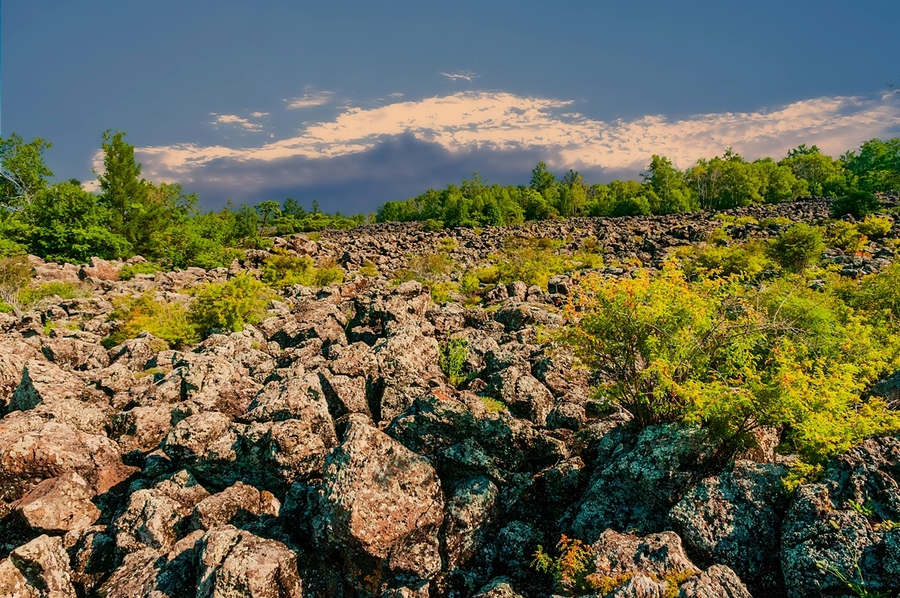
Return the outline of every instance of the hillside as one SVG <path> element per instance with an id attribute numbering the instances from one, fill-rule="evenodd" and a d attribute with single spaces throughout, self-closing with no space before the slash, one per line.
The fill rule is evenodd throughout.
<path id="1" fill-rule="evenodd" d="M 547 595 L 729 597 L 898 595 L 900 583 L 900 356 L 896 286 L 900 225 L 896 198 L 885 197 L 875 219 L 832 221 L 828 200 L 813 199 L 709 213 L 554 220 L 499 227 L 428 230 L 421 222 L 389 223 L 275 238 L 271 249 L 249 249 L 229 267 L 162 272 L 142 258 L 77 265 L 10 258 L 5 262 L 0 340 L 0 595 L 20 597 L 278 597 L 321 596 L 530 598 Z M 654 342 L 609 361 L 591 361 L 620 330 L 633 330 L 631 317 L 657 318 L 644 328 Z M 688 338 L 705 353 L 663 352 L 654 333 L 686 304 L 712 315 L 673 323 L 672 344 Z M 658 385 L 640 397 L 671 402 L 626 410 L 630 383 Z M 739 405 L 723 397 L 742 394 L 737 378 L 754 387 Z M 729 325 L 740 333 L 702 344 Z M 613 361 L 635 369 L 612 376 Z M 684 360 L 669 370 L 661 355 Z"/>

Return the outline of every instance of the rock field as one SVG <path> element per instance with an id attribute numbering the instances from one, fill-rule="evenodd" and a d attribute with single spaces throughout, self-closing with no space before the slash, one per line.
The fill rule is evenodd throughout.
<path id="1" fill-rule="evenodd" d="M 900 520 L 900 437 L 866 441 L 833 463 L 822 480 L 788 495 L 780 481 L 787 462 L 766 444 L 712 478 L 695 469 L 709 445 L 701 430 L 668 425 L 634 431 L 627 413 L 600 410 L 591 399 L 588 376 L 562 348 L 547 343 L 544 334 L 565 324 L 559 309 L 572 283 L 568 275 L 552 277 L 547 291 L 518 282 L 500 286 L 480 306 L 436 305 L 420 282 L 390 283 L 392 274 L 407 266 L 407 256 L 432 251 L 445 236 L 456 239 L 449 256 L 463 265 L 491 260 L 507 235 L 564 239 L 564 249 L 577 250 L 591 236 L 615 259 L 602 272 L 624 277 L 637 261 L 657 267 L 673 248 L 700 242 L 717 226 L 706 214 L 665 217 L 571 220 L 501 229 L 424 232 L 415 224 L 382 225 L 276 241 L 276 245 L 303 255 L 331 256 L 347 271 L 347 282 L 317 290 L 296 286 L 271 303 L 267 319 L 238 333 L 212 335 L 194 348 L 175 351 L 146 333 L 107 350 L 99 343 L 111 330 L 112 298 L 151 291 L 164 296 L 259 265 L 269 253 L 255 250 L 230 269 L 181 271 L 117 280 L 120 265 L 95 260 L 85 268 L 33 261 L 36 279 L 78 282 L 93 290 L 89 298 L 44 300 L 25 314 L 0 316 L 0 596 L 34 598 L 450 597 L 508 598 L 550 596 L 553 578 L 530 567 L 537 546 L 554 547 L 563 534 L 592 545 L 596 567 L 622 580 L 609 597 L 771 597 L 844 596 L 846 587 L 816 564 L 825 560 L 846 571 L 858 563 L 869 584 L 900 591 L 900 529 L 879 528 L 847 505 L 868 498 L 883 520 Z M 809 201 L 736 210 L 732 214 L 817 221 L 828 217 L 827 202 Z M 467 381 L 454 388 L 439 367 L 439 349 L 451 336 L 468 341 Z M 891 262 L 894 253 L 884 250 L 867 257 L 827 254 L 848 276 L 872 272 Z M 748 224 L 731 231 L 736 238 L 772 237 L 780 226 Z M 378 277 L 352 277 L 367 260 L 378 266 Z"/>

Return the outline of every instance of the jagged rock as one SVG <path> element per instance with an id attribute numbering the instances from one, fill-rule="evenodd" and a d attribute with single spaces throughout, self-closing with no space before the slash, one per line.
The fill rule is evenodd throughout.
<path id="1" fill-rule="evenodd" d="M 303 583 L 298 573 L 296 555 L 282 543 L 272 540 L 259 538 L 248 532 L 229 526 L 212 529 L 204 535 L 199 545 L 196 598 L 303 598 Z"/>
<path id="2" fill-rule="evenodd" d="M 509 579 L 505 578 L 496 578 L 480 589 L 478 593 L 472 598 L 522 598 L 522 596 L 515 591 L 512 586 Z"/>
<path id="3" fill-rule="evenodd" d="M 149 452 L 157 448 L 160 443 L 172 429 L 172 411 L 170 406 L 161 406 L 135 407 L 127 411 L 118 413 L 113 419 L 110 428 L 110 434 L 118 443 L 124 455 L 133 451 L 144 452 Z"/>
<path id="4" fill-rule="evenodd" d="M 38 351 L 31 345 L 14 337 L 0 340 L 0 412 L 5 413 L 11 393 L 20 384 L 25 365 L 28 361 L 37 357 Z"/>
<path id="5" fill-rule="evenodd" d="M 530 375 L 513 366 L 505 369 L 491 377 L 484 394 L 498 399 L 504 402 L 515 415 L 526 418 L 538 425 L 542 426 L 546 424 L 547 418 L 553 406 L 553 398 L 549 390 L 538 381 Z"/>
<path id="6" fill-rule="evenodd" d="M 43 535 L 11 551 L 8 561 L 19 571 L 20 578 L 8 567 L 0 566 L 0 589 L 11 592 L 3 596 L 38 596 L 42 598 L 76 598 L 76 593 L 72 583 L 72 576 L 68 556 L 64 550 L 60 538 Z M 21 578 L 25 579 L 27 587 L 22 587 Z"/>
<path id="7" fill-rule="evenodd" d="M 781 539 L 781 565 L 788 594 L 791 598 L 809 595 L 814 592 L 840 592 L 846 587 L 834 574 L 823 570 L 822 563 L 850 579 L 856 579 L 858 566 L 868 590 L 894 592 L 900 590 L 900 580 L 894 572 L 900 555 L 894 531 L 877 523 L 900 520 L 900 440 L 896 436 L 867 440 L 835 460 L 828 468 L 822 483 L 805 485 L 799 488 L 783 521 Z M 871 510 L 871 518 L 864 515 L 862 506 Z"/>
<path id="8" fill-rule="evenodd" d="M 678 500 L 689 484 L 701 475 L 699 469 L 711 449 L 704 430 L 673 425 L 648 426 L 635 437 L 625 426 L 621 426 L 603 437 L 598 448 L 597 468 L 581 501 L 575 508 L 573 536 L 592 542 L 605 528 L 622 529 L 633 529 L 639 532 L 650 532 L 665 529 L 665 514 Z"/>
<path id="9" fill-rule="evenodd" d="M 324 525 L 328 532 L 327 542 L 341 548 L 348 559 L 348 567 L 357 572 L 356 583 L 366 584 L 367 571 L 385 569 L 426 579 L 434 575 L 441 567 L 437 536 L 443 517 L 443 497 L 440 481 L 430 463 L 376 429 L 353 418 L 346 432 L 344 442 L 330 454 L 326 462 L 322 503 Z"/>
<path id="10" fill-rule="evenodd" d="M 470 560 L 479 548 L 485 534 L 487 525 L 494 513 L 499 493 L 497 486 L 486 477 L 480 476 L 462 480 L 457 483 L 447 501 L 445 521 L 442 533 L 442 543 L 447 569 L 451 570 Z"/>
<path id="11" fill-rule="evenodd" d="M 105 260 L 96 257 L 92 257 L 89 265 L 82 266 L 78 273 L 78 277 L 83 280 L 88 279 L 95 281 L 115 281 L 119 280 L 119 267 Z"/>
<path id="12" fill-rule="evenodd" d="M 227 524 L 241 526 L 263 514 L 277 517 L 280 505 L 273 495 L 266 491 L 262 492 L 251 486 L 238 482 L 228 488 L 203 500 L 195 506 L 191 519 L 191 526 L 196 529 L 207 530 Z"/>
<path id="13" fill-rule="evenodd" d="M 89 527 L 100 517 L 101 511 L 90 501 L 95 495 L 94 489 L 78 473 L 69 471 L 59 477 L 45 480 L 33 488 L 24 496 L 13 504 L 15 511 L 32 529 L 46 533 L 60 533 Z"/>
<path id="14" fill-rule="evenodd" d="M 87 370 L 98 369 L 108 366 L 109 362 L 108 352 L 99 343 L 99 338 L 91 339 L 51 337 L 43 340 L 41 349 L 44 356 L 54 364 L 63 366 L 71 370 Z M 85 333 L 80 333 L 85 337 L 95 336 Z"/>
<path id="15" fill-rule="evenodd" d="M 374 351 L 378 362 L 383 387 L 378 414 L 373 414 L 377 421 L 389 422 L 409 408 L 430 380 L 444 378 L 438 367 L 439 345 L 435 339 L 423 336 L 421 328 L 408 326 L 393 331 L 389 337 L 375 346 Z"/>
<path id="16" fill-rule="evenodd" d="M 727 567 L 719 565 L 713 565 L 696 577 L 689 580 L 680 587 L 678 598 L 752 598 L 750 593 L 735 573 Z M 766 594 L 756 594 L 761 597 Z"/>
<path id="17" fill-rule="evenodd" d="M 68 533 L 64 538 L 64 544 L 70 556 L 73 582 L 87 593 L 93 591 L 116 567 L 115 538 L 106 532 L 106 526 L 95 526 L 88 528 Z"/>
<path id="18" fill-rule="evenodd" d="M 123 465 L 116 443 L 103 436 L 82 433 L 64 424 L 53 422 L 45 422 L 36 416 L 21 414 L 19 418 L 14 415 L 6 416 L 0 423 L 0 499 L 17 499 L 42 480 L 59 476 L 68 471 L 74 471 L 87 480 L 99 495 L 126 480 L 136 469 Z"/>
<path id="19" fill-rule="evenodd" d="M 166 553 L 174 547 L 179 535 L 175 528 L 190 514 L 190 510 L 179 502 L 154 489 L 149 490 L 138 490 L 130 495 L 127 506 L 122 514 L 115 521 L 113 527 L 116 534 L 116 544 L 119 550 L 126 553 L 135 552 L 148 547 L 160 553 Z"/>
<path id="20" fill-rule="evenodd" d="M 781 532 L 781 521 L 788 504 L 788 495 L 782 482 L 787 468 L 777 465 L 762 465 L 738 460 L 730 469 L 716 477 L 707 478 L 688 491 L 670 513 L 670 521 L 688 546 L 707 561 L 727 565 L 745 580 L 755 595 L 779 595 L 784 593 L 778 542 Z"/>

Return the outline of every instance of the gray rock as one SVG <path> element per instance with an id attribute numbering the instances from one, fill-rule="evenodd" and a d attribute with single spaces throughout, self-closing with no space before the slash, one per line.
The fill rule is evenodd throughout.
<path id="1" fill-rule="evenodd" d="M 62 533 L 89 527 L 100 517 L 101 511 L 90 501 L 95 495 L 95 491 L 87 481 L 74 471 L 69 471 L 58 477 L 45 480 L 33 488 L 24 496 L 13 504 L 14 509 L 32 529 L 46 533 Z"/>

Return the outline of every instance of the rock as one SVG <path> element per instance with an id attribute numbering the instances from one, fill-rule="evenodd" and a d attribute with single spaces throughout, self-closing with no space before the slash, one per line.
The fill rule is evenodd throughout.
<path id="1" fill-rule="evenodd" d="M 32 529 L 45 533 L 60 533 L 89 527 L 100 517 L 101 511 L 90 501 L 95 495 L 94 490 L 86 480 L 72 470 L 58 477 L 45 480 L 33 488 L 24 496 L 13 504 L 15 511 Z"/>
<path id="2" fill-rule="evenodd" d="M 0 339 L 0 412 L 5 413 L 9 398 L 16 387 L 20 384 L 25 366 L 28 361 L 37 357 L 38 353 L 34 347 L 23 341 L 14 337 Z"/>
<path id="3" fill-rule="evenodd" d="M 277 517 L 280 506 L 274 496 L 264 490 L 262 494 L 254 487 L 238 482 L 228 488 L 203 500 L 195 506 L 191 519 L 191 524 L 194 529 L 207 530 L 220 526 L 228 524 L 234 525 L 239 527 L 263 514 Z"/>
<path id="4" fill-rule="evenodd" d="M 118 413 L 113 419 L 110 428 L 110 434 L 120 446 L 121 451 L 125 454 L 135 451 L 145 453 L 155 450 L 172 429 L 172 411 L 169 406 L 159 405 L 160 406 L 135 407 L 127 411 Z"/>
<path id="5" fill-rule="evenodd" d="M 382 421 L 389 422 L 409 408 L 417 397 L 421 395 L 429 380 L 444 378 L 438 367 L 439 355 L 439 345 L 435 339 L 423 336 L 421 328 L 408 326 L 394 330 L 388 338 L 378 343 L 374 348 L 379 367 L 383 390 L 381 394 L 379 414 L 373 414 L 377 423 Z"/>
<path id="6" fill-rule="evenodd" d="M 35 416 L 15 417 L 11 415 L 0 421 L 0 499 L 16 500 L 42 480 L 59 476 L 72 470 L 89 482 L 97 494 L 103 494 L 129 477 L 137 469 L 123 465 L 116 443 L 103 436 L 85 434 L 66 425 L 54 422 L 44 422 Z"/>
<path id="7" fill-rule="evenodd" d="M 484 394 L 488 395 L 503 401 L 514 415 L 526 418 L 540 426 L 545 425 L 553 404 L 553 398 L 549 390 L 533 377 L 513 366 L 505 369 L 491 377 Z"/>
<path id="8" fill-rule="evenodd" d="M 443 497 L 440 481 L 430 463 L 375 428 L 353 418 L 346 432 L 344 441 L 326 460 L 322 506 L 325 527 L 328 531 L 326 542 L 335 545 L 345 553 L 350 569 L 357 572 L 356 583 L 365 584 L 371 583 L 362 578 L 363 572 L 382 569 L 428 579 L 441 569 L 437 534 L 443 520 Z"/>
<path id="9" fill-rule="evenodd" d="M 176 527 L 190 515 L 190 510 L 179 502 L 154 489 L 150 490 L 137 490 L 130 495 L 126 509 L 115 521 L 113 527 L 116 534 L 116 544 L 119 550 L 126 553 L 135 552 L 146 548 L 150 548 L 160 553 L 166 553 L 173 548 L 179 537 Z"/>
<path id="10" fill-rule="evenodd" d="M 236 529 L 232 525 L 215 528 L 206 533 L 200 542 L 197 569 L 197 598 L 303 598 L 303 583 L 298 573 L 296 555 L 282 543 L 272 540 L 260 538 L 246 531 Z"/>
<path id="11" fill-rule="evenodd" d="M 96 257 L 92 257 L 89 265 L 81 267 L 78 273 L 78 278 L 83 280 L 88 279 L 95 281 L 115 281 L 119 280 L 119 267 L 118 267 L 107 261 Z"/>
<path id="12" fill-rule="evenodd" d="M 665 515 L 693 480 L 700 476 L 698 469 L 711 451 L 705 432 L 698 428 L 688 428 L 672 424 L 646 427 L 634 438 L 627 426 L 620 426 L 602 438 L 598 450 L 597 467 L 580 502 L 575 508 L 575 517 L 572 525 L 574 537 L 593 542 L 605 528 L 622 529 L 633 529 L 640 533 L 658 531 L 665 528 Z"/>
<path id="13" fill-rule="evenodd" d="M 64 551 L 61 538 L 43 535 L 14 550 L 10 553 L 9 560 L 22 575 L 30 587 L 36 590 L 35 595 L 44 598 L 76 598 L 76 593 L 72 583 L 72 574 L 69 564 L 68 554 Z"/>
<path id="14" fill-rule="evenodd" d="M 479 590 L 479 592 L 472 598 L 522 598 L 522 596 L 514 591 L 509 579 L 505 578 L 498 578 L 493 580 Z"/>
<path id="15" fill-rule="evenodd" d="M 681 536 L 687 545 L 706 561 L 727 565 L 746 582 L 755 595 L 780 595 L 784 593 L 778 542 L 781 534 L 781 521 L 788 504 L 788 495 L 782 482 L 787 469 L 779 465 L 763 465 L 738 460 L 730 469 L 716 477 L 707 478 L 688 491 L 669 514 L 673 527 Z"/>
<path id="16" fill-rule="evenodd" d="M 696 577 L 689 580 L 680 587 L 678 598 L 752 598 L 750 593 L 735 573 L 727 567 L 719 565 L 713 565 Z M 756 594 L 761 597 L 767 594 Z"/>
<path id="17" fill-rule="evenodd" d="M 487 528 L 496 508 L 499 494 L 497 486 L 486 477 L 481 476 L 461 480 L 456 486 L 447 501 L 445 521 L 442 533 L 442 545 L 448 571 L 467 562 L 475 555 L 481 544 Z"/>
<path id="18" fill-rule="evenodd" d="M 648 574 L 660 579 L 673 574 L 686 572 L 699 573 L 700 571 L 690 560 L 685 553 L 679 536 L 672 532 L 664 532 L 643 537 L 606 530 L 592 546 L 595 569 L 603 575 L 614 576 L 629 573 L 637 573 Z"/>

